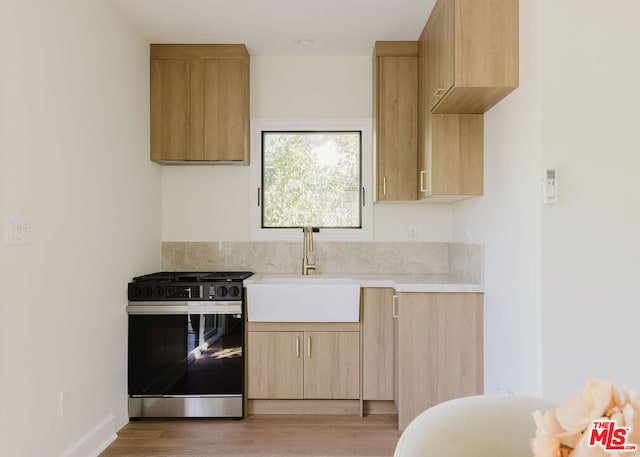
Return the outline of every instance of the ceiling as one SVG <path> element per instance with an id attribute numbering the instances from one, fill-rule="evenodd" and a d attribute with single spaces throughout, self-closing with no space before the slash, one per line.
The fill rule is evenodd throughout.
<path id="1" fill-rule="evenodd" d="M 301 55 L 330 56 L 350 55 L 355 56 L 371 55 L 375 40 L 417 40 L 436 0 L 160 0 L 110 0 L 117 10 L 151 43 L 245 43 L 251 56 Z M 314 40 L 311 44 L 303 46 L 296 44 L 296 40 Z"/>

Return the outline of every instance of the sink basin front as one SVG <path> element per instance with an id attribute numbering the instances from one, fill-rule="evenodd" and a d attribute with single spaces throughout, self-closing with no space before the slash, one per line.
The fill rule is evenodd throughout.
<path id="1" fill-rule="evenodd" d="M 265 277 L 257 279 L 247 285 L 247 309 L 248 321 L 257 322 L 358 322 L 360 309 L 360 285 L 347 278 L 320 277 L 308 276 L 292 276 L 290 277 Z"/>

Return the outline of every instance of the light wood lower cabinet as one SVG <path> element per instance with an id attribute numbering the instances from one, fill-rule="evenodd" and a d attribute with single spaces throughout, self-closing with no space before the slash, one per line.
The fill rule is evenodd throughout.
<path id="1" fill-rule="evenodd" d="M 303 398 L 303 373 L 302 344 L 304 336 L 304 332 L 249 332 L 247 344 L 248 370 L 248 398 L 295 399 Z"/>
<path id="2" fill-rule="evenodd" d="M 394 400 L 394 290 L 390 288 L 364 288 L 362 292 L 362 345 L 363 365 L 362 370 L 363 400 Z"/>
<path id="3" fill-rule="evenodd" d="M 304 398 L 319 399 L 358 399 L 360 391 L 360 381 L 359 332 L 305 332 L 304 385 Z"/>
<path id="4" fill-rule="evenodd" d="M 270 413 L 280 410 L 298 413 L 311 413 L 323 410 L 333 400 L 331 407 L 354 414 L 358 398 L 365 412 L 368 405 L 396 405 L 399 430 L 403 430 L 418 414 L 432 406 L 450 399 L 483 393 L 483 295 L 479 293 L 396 293 L 392 288 L 363 288 L 361 323 L 319 324 L 287 323 L 247 323 L 247 396 L 255 412 Z M 346 400 L 355 403 L 346 405 Z"/>
<path id="5" fill-rule="evenodd" d="M 248 399 L 358 399 L 360 391 L 360 336 L 358 331 L 249 331 L 247 345 Z"/>
<path id="6" fill-rule="evenodd" d="M 444 401 L 459 397 L 483 393 L 483 295 L 473 293 L 400 293 L 397 306 L 396 342 L 395 353 L 397 358 L 396 377 L 396 404 L 399 415 L 398 419 L 399 429 L 403 430 L 420 413 L 428 408 Z"/>

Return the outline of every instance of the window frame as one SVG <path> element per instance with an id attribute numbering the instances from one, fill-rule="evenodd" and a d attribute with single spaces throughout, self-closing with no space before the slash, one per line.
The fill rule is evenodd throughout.
<path id="1" fill-rule="evenodd" d="M 302 239 L 302 234 L 300 228 L 262 228 L 261 224 L 262 210 L 261 206 L 262 178 L 262 132 L 316 132 L 335 132 L 356 131 L 361 132 L 361 192 L 363 193 L 361 201 L 361 228 L 322 228 L 319 233 L 314 234 L 314 239 L 318 241 L 371 241 L 373 237 L 372 158 L 372 118 L 253 118 L 251 122 L 251 147 L 252 151 L 250 166 L 250 228 L 249 232 L 250 240 L 261 241 L 298 241 Z"/>

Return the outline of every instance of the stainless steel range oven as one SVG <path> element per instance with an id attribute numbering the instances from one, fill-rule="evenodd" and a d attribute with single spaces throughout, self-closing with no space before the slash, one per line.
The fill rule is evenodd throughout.
<path id="1" fill-rule="evenodd" d="M 251 276 L 251 272 L 161 272 L 134 278 L 128 289 L 129 303 L 127 307 L 129 327 L 128 336 L 128 374 L 129 414 L 130 418 L 153 417 L 243 417 L 244 367 L 244 326 L 243 322 L 244 296 L 242 281 Z"/>

